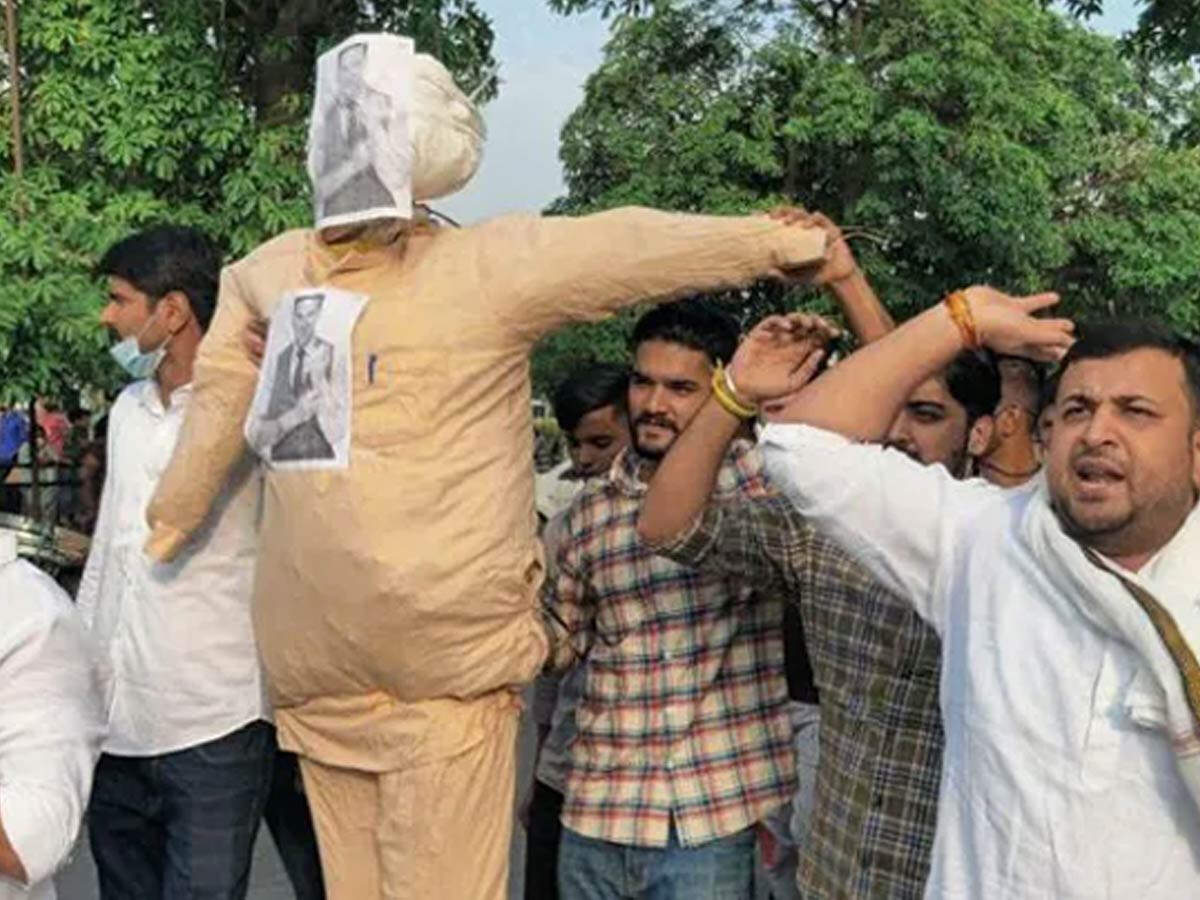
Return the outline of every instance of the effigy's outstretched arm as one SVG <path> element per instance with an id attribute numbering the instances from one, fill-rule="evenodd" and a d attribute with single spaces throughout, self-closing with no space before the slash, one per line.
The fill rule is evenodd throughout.
<path id="1" fill-rule="evenodd" d="M 637 302 L 676 299 L 689 294 L 741 287 L 761 278 L 787 278 L 824 259 L 828 234 L 820 228 L 780 222 L 764 214 L 744 216 L 714 216 L 664 212 L 642 208 L 624 208 L 581 217 L 508 217 L 480 226 L 489 251 L 476 257 L 481 267 L 495 266 L 495 271 L 482 273 L 484 284 L 507 280 L 507 289 L 496 293 L 512 306 L 501 313 L 530 341 L 571 322 L 596 321 Z"/>

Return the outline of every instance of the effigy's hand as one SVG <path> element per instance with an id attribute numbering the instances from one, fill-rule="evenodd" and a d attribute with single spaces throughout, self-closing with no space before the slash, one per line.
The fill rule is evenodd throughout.
<path id="1" fill-rule="evenodd" d="M 819 212 L 811 212 L 795 207 L 781 207 L 768 212 L 770 217 L 787 225 L 799 225 L 806 228 L 821 228 L 826 234 L 826 254 L 823 260 L 797 270 L 796 274 L 803 282 L 818 286 L 827 286 L 847 279 L 859 272 L 859 268 L 840 227 L 825 215 Z"/>

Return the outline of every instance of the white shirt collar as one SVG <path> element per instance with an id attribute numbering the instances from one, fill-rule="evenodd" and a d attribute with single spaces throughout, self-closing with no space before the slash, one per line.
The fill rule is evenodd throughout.
<path id="1" fill-rule="evenodd" d="M 193 386 L 190 382 L 175 389 L 172 393 L 167 408 L 163 405 L 158 384 L 152 377 L 135 383 L 137 388 L 137 399 L 146 410 L 157 416 L 161 416 L 170 408 L 174 408 L 187 401 L 192 392 Z"/>

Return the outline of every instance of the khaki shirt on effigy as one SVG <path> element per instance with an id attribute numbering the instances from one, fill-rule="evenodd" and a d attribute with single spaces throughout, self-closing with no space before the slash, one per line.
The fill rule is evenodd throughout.
<path id="1" fill-rule="evenodd" d="M 546 645 L 535 603 L 543 567 L 533 527 L 532 430 L 528 355 L 538 338 L 571 321 L 595 320 L 640 300 L 741 285 L 760 276 L 780 275 L 823 256 L 826 234 L 761 217 L 707 217 L 624 209 L 577 219 L 512 217 L 460 231 L 423 226 L 389 246 L 337 251 L 309 231 L 292 231 L 268 243 L 223 272 L 218 310 L 195 367 L 195 394 L 178 448 L 150 507 L 152 556 L 170 557 L 199 525 L 243 449 L 242 425 L 259 374 L 242 347 L 242 335 L 250 319 L 270 316 L 284 292 L 325 284 L 369 297 L 352 332 L 351 460 L 345 469 L 268 472 L 256 591 L 256 628 L 284 742 L 328 764 L 379 770 L 395 768 L 443 751 L 427 745 L 424 728 L 387 727 L 388 722 L 453 712 L 454 699 L 468 699 L 527 681 L 541 668 Z"/>

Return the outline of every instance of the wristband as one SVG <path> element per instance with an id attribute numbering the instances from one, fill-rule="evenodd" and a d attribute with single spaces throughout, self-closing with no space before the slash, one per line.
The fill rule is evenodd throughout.
<path id="1" fill-rule="evenodd" d="M 944 302 L 947 308 L 951 319 L 961 334 L 965 348 L 977 351 L 982 346 L 969 300 L 964 292 L 957 291 L 948 295 Z"/>
<path id="2" fill-rule="evenodd" d="M 719 360 L 712 375 L 712 389 L 713 395 L 721 407 L 734 416 L 741 419 L 751 419 L 757 417 L 757 409 L 742 402 L 737 395 L 736 390 L 728 371 Z"/>

